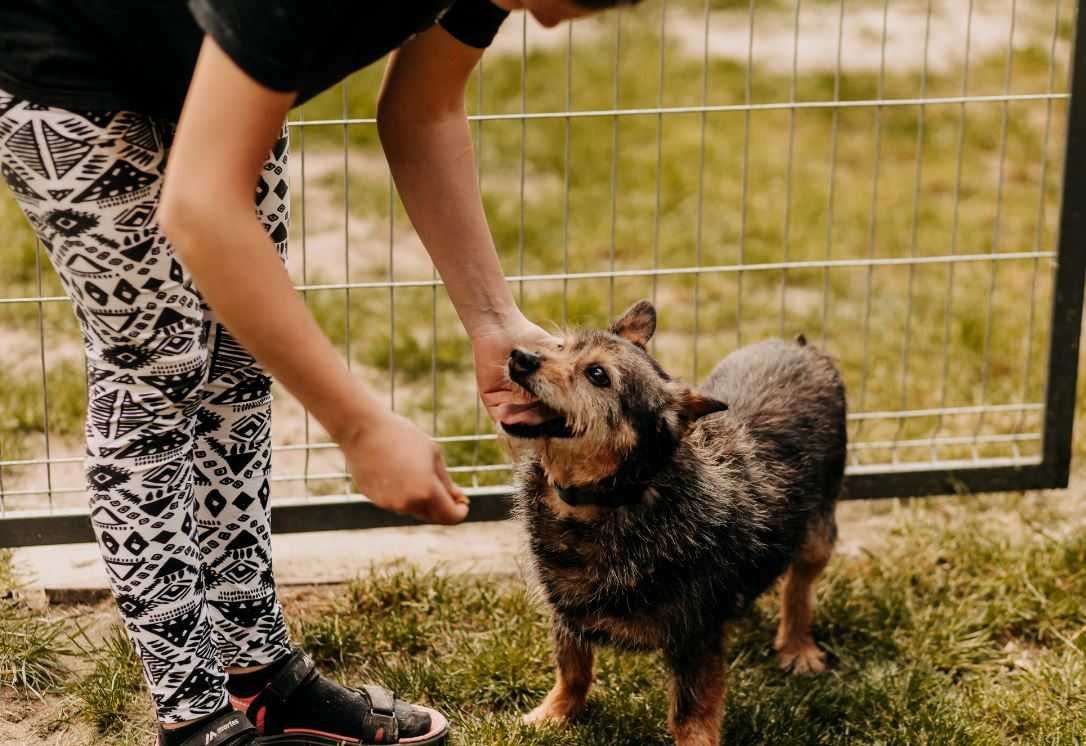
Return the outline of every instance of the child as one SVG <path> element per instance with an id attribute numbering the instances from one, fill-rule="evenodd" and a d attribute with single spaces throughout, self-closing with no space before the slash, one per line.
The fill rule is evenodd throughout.
<path id="1" fill-rule="evenodd" d="M 504 281 L 481 206 L 463 100 L 465 82 L 510 9 L 524 8 L 546 26 L 615 3 L 611 0 L 417 0 L 413 2 L 295 3 L 278 0 L 80 0 L 17 0 L 0 4 L 0 171 L 42 242 L 74 306 L 83 333 L 89 377 L 86 441 L 90 513 L 120 612 L 141 660 L 160 723 L 160 746 L 256 743 L 258 736 L 294 735 L 293 743 L 443 743 L 448 725 L 438 712 L 396 700 L 379 686 L 350 690 L 318 674 L 305 654 L 292 650 L 274 586 L 269 535 L 270 379 L 273 375 L 312 412 L 342 448 L 357 486 L 379 506 L 440 523 L 458 523 L 468 511 L 432 440 L 406 420 L 388 411 L 354 377 L 292 288 L 281 261 L 286 249 L 288 210 L 285 117 L 289 109 L 392 51 L 379 99 L 378 128 L 399 192 L 472 340 L 480 392 L 493 419 L 529 423 L 538 416 L 503 381 L 502 366 L 513 346 L 546 343 L 548 335 L 520 314 Z"/>

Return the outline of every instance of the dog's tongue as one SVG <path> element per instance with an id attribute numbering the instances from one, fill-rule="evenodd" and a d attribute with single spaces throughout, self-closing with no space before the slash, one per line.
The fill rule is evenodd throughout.
<path id="1" fill-rule="evenodd" d="M 501 425 L 534 425 L 560 418 L 561 414 L 539 402 L 529 404 L 510 405 L 501 421 Z"/>

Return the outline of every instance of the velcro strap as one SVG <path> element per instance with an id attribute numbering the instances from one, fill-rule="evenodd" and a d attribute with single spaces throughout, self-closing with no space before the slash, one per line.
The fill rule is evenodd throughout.
<path id="1" fill-rule="evenodd" d="M 366 685 L 361 688 L 361 692 L 370 700 L 370 713 L 364 718 L 363 733 L 363 740 L 381 744 L 395 744 L 399 741 L 398 722 L 395 715 L 394 696 L 388 689 L 374 685 Z"/>
<path id="2" fill-rule="evenodd" d="M 375 712 L 388 715 L 395 715 L 394 700 L 394 695 L 388 690 L 382 687 L 375 685 L 366 685 L 362 687 L 370 701 L 371 709 Z"/>
<path id="3" fill-rule="evenodd" d="M 182 746 L 225 746 L 247 732 L 251 732 L 255 735 L 256 728 L 245 716 L 237 712 L 229 712 L 215 718 L 209 722 L 195 734 L 183 742 Z"/>
<path id="4" fill-rule="evenodd" d="M 281 702 L 286 702 L 291 695 L 313 675 L 315 675 L 315 664 L 311 658 L 302 651 L 296 651 L 286 665 L 278 672 L 266 686 L 265 692 L 271 694 Z"/>

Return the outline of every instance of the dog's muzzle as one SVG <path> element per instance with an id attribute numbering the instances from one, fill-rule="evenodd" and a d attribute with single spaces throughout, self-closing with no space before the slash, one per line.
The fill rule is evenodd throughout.
<path id="1" fill-rule="evenodd" d="M 541 367 L 542 361 L 539 355 L 528 352 L 519 348 L 513 348 L 508 363 L 508 371 L 511 379 L 525 388 L 530 388 L 527 384 L 528 378 Z"/>
<path id="2" fill-rule="evenodd" d="M 574 436 L 564 416 L 539 402 L 538 407 L 542 420 L 535 423 L 501 423 L 502 429 L 510 436 L 527 439 L 542 438 L 568 438 Z M 511 380 L 533 394 L 530 378 L 542 365 L 542 359 L 540 355 L 528 352 L 519 348 L 513 348 L 508 363 L 508 373 Z"/>

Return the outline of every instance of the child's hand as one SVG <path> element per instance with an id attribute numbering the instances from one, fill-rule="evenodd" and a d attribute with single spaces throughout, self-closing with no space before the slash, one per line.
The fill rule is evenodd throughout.
<path id="1" fill-rule="evenodd" d="M 534 424 L 540 421 L 541 417 L 530 394 L 508 378 L 507 365 L 510 353 L 515 346 L 532 350 L 545 349 L 559 344 L 560 340 L 520 315 L 514 320 L 501 326 L 484 328 L 476 331 L 472 339 L 476 373 L 479 392 L 488 414 L 494 422 Z"/>
<path id="2" fill-rule="evenodd" d="M 374 421 L 347 438 L 341 444 L 350 471 L 359 490 L 379 507 L 393 512 L 411 515 L 423 521 L 444 524 L 462 523 L 468 513 L 468 498 L 452 481 L 444 465 L 440 449 L 429 437 L 408 420 L 394 413 L 385 411 Z"/>

